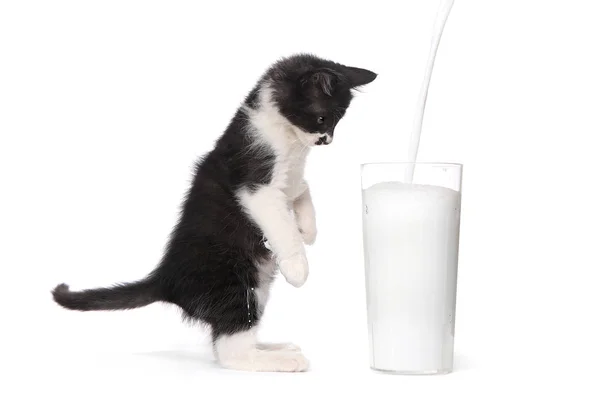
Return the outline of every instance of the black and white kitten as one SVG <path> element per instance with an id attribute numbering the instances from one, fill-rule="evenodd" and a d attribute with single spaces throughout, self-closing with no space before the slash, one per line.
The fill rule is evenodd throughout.
<path id="1" fill-rule="evenodd" d="M 257 343 L 256 331 L 269 295 L 269 287 L 278 268 L 289 283 L 298 288 L 305 283 L 309 271 L 304 245 L 314 243 L 317 232 L 314 209 L 309 188 L 303 177 L 306 156 L 312 146 L 332 143 L 336 125 L 344 115 L 352 99 L 352 90 L 376 79 L 376 74 L 368 70 L 346 66 L 310 55 L 302 54 L 280 60 L 267 71 L 247 97 L 212 151 L 197 162 L 194 179 L 182 206 L 180 218 L 172 233 L 162 259 L 157 267 L 145 278 L 136 282 L 74 292 L 62 283 L 53 290 L 54 300 L 63 307 L 81 311 L 132 309 L 160 301 L 175 304 L 181 308 L 186 318 L 208 324 L 211 328 L 215 355 L 222 366 L 234 369 L 258 371 L 302 371 L 308 369 L 308 362 L 295 345 Z"/>

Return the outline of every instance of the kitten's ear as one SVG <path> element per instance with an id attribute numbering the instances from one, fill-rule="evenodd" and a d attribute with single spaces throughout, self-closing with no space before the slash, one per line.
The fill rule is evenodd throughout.
<path id="1" fill-rule="evenodd" d="M 377 76 L 377 74 L 369 70 L 355 67 L 345 67 L 345 72 L 344 70 L 345 75 L 349 82 L 352 88 L 365 85 L 375 80 Z"/>
<path id="2" fill-rule="evenodd" d="M 304 75 L 300 80 L 301 87 L 305 88 L 310 87 L 317 88 L 328 96 L 331 96 L 334 91 L 339 79 L 335 71 L 328 69 L 324 68 L 316 70 Z"/>

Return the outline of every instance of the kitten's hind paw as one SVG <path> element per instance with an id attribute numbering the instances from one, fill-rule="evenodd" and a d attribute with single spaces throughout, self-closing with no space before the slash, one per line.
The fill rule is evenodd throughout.
<path id="1" fill-rule="evenodd" d="M 223 367 L 231 369 L 240 370 L 262 372 L 302 372 L 308 370 L 309 366 L 309 362 L 300 352 L 284 350 L 272 351 L 267 351 L 255 349 L 245 354 L 237 354 L 232 357 L 220 358 L 220 363 Z"/>
<path id="2" fill-rule="evenodd" d="M 292 343 L 260 343 L 256 345 L 258 349 L 263 350 L 273 351 L 284 350 L 299 352 L 302 351 L 300 347 Z"/>

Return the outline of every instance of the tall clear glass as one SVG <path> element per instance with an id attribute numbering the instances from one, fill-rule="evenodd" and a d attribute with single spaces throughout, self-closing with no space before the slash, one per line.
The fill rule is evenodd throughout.
<path id="1" fill-rule="evenodd" d="M 362 183 L 364 256 L 366 280 L 367 306 L 371 368 L 385 372 L 412 374 L 431 374 L 450 373 L 453 368 L 454 340 L 461 199 L 462 165 L 446 163 L 370 163 L 362 165 L 361 176 Z"/>

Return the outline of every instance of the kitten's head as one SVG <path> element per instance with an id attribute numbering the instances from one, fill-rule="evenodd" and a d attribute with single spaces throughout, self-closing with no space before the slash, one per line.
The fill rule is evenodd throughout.
<path id="1" fill-rule="evenodd" d="M 377 75 L 373 72 L 365 69 L 350 67 L 310 55 L 302 54 L 284 59 L 275 64 L 266 74 L 266 80 L 272 92 L 271 97 L 281 115 L 287 119 L 301 142 L 308 146 L 329 144 L 333 139 L 335 127 L 344 115 L 353 97 L 352 90 L 373 81 Z"/>

